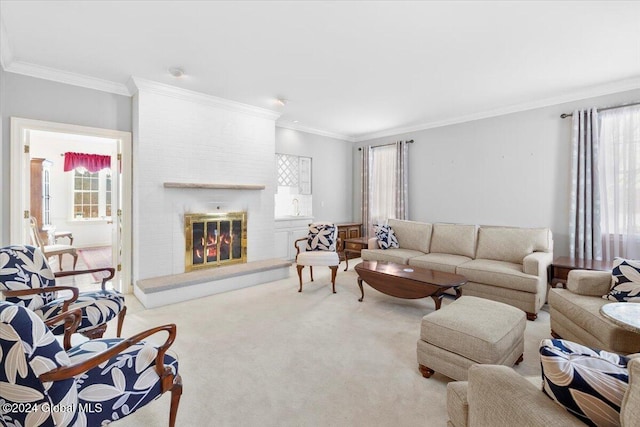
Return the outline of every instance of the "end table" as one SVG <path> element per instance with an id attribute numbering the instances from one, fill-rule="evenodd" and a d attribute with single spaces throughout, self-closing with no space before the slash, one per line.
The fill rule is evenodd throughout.
<path id="1" fill-rule="evenodd" d="M 549 268 L 548 279 L 551 287 L 555 287 L 559 282 L 564 287 L 566 287 L 566 282 L 570 271 L 576 269 L 607 271 L 611 271 L 612 267 L 612 260 L 604 260 L 600 261 L 596 260 L 587 260 L 579 258 L 565 257 L 558 257 L 553 262 Z"/>
<path id="2" fill-rule="evenodd" d="M 356 238 L 349 238 L 344 240 L 344 255 L 346 266 L 344 271 L 348 271 L 348 260 L 351 258 L 356 258 L 361 256 L 361 250 L 366 247 L 367 249 L 369 237 L 358 237 Z"/>

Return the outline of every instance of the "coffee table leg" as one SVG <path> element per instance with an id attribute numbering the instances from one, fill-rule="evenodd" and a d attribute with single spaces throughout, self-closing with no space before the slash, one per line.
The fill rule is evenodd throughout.
<path id="1" fill-rule="evenodd" d="M 362 302 L 364 297 L 364 292 L 362 282 L 362 278 L 358 277 L 357 281 L 358 283 L 358 285 L 361 291 L 361 298 L 357 301 Z"/>
<path id="2" fill-rule="evenodd" d="M 439 310 L 441 307 L 441 306 L 443 295 L 433 295 L 431 296 L 435 303 L 435 310 Z"/>
<path id="3" fill-rule="evenodd" d="M 455 288 L 455 292 L 456 294 L 455 299 L 457 299 L 461 297 L 462 296 L 462 292 L 460 287 L 455 287 L 454 290 Z"/>
<path id="4" fill-rule="evenodd" d="M 347 271 L 348 269 L 348 260 L 349 258 L 347 252 L 344 252 L 345 262 L 345 267 L 344 271 Z"/>

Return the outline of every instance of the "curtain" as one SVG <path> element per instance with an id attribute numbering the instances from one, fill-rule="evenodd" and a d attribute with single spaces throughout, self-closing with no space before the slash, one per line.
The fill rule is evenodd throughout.
<path id="1" fill-rule="evenodd" d="M 362 147 L 362 220 L 364 229 L 367 235 L 373 235 L 373 225 L 386 223 L 389 218 L 406 219 L 408 212 L 408 147 L 406 141 L 399 141 L 392 144 L 377 146 Z"/>
<path id="2" fill-rule="evenodd" d="M 396 217 L 396 182 L 397 174 L 395 169 L 397 164 L 396 155 L 396 149 L 395 145 L 386 145 L 384 146 L 372 147 L 371 153 L 370 190 L 370 220 L 373 225 L 386 223 L 387 219 Z"/>
<path id="3" fill-rule="evenodd" d="M 600 185 L 602 196 L 602 218 L 603 254 L 605 259 L 612 259 L 618 257 L 640 259 L 640 106 L 608 110 L 600 113 L 600 163 L 601 167 L 600 180 Z"/>
<path id="4" fill-rule="evenodd" d="M 363 230 L 364 236 L 372 236 L 372 226 L 370 219 L 369 199 L 370 195 L 370 173 L 371 147 L 361 147 L 361 188 L 362 206 L 361 213 Z"/>
<path id="5" fill-rule="evenodd" d="M 408 214 L 408 144 L 404 141 L 398 141 L 396 144 L 396 168 L 395 195 L 396 199 L 395 204 L 395 219 L 406 219 Z"/>
<path id="6" fill-rule="evenodd" d="M 577 110 L 573 112 L 572 141 L 572 175 L 569 236 L 570 240 L 570 255 L 577 258 L 602 260 L 602 250 L 599 180 L 598 155 L 599 148 L 598 115 L 596 108 L 592 108 L 588 110 Z"/>
<path id="7" fill-rule="evenodd" d="M 97 172 L 103 169 L 111 167 L 111 157 L 108 155 L 101 155 L 81 153 L 67 152 L 64 155 L 64 172 L 71 171 L 79 167 L 84 167 L 90 172 Z"/>

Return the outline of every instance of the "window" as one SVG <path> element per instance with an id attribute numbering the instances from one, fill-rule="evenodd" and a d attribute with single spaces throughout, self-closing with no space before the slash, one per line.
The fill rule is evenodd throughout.
<path id="1" fill-rule="evenodd" d="M 73 177 L 73 202 L 72 211 L 75 219 L 110 219 L 112 214 L 111 209 L 111 187 L 112 183 L 110 170 L 106 169 L 93 173 L 79 168 L 74 170 Z"/>

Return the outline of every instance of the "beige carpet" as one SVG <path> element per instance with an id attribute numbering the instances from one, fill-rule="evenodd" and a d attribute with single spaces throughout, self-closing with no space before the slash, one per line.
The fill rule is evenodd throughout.
<path id="1" fill-rule="evenodd" d="M 316 268 L 314 283 L 305 282 L 302 294 L 297 292 L 297 277 L 292 267 L 290 278 L 258 286 L 149 310 L 144 309 L 132 295 L 128 297 L 128 314 L 125 322 L 123 336 L 128 336 L 147 328 L 166 323 L 177 323 L 178 337 L 172 348 L 178 354 L 184 389 L 177 420 L 179 426 L 442 426 L 446 423 L 446 384 L 451 380 L 438 374 L 425 380 L 417 370 L 416 349 L 421 317 L 434 310 L 433 300 L 402 300 L 384 295 L 365 285 L 365 302 L 358 302 L 359 291 L 354 270 L 338 271 L 337 294 L 331 294 L 328 268 Z M 515 369 L 523 375 L 539 375 L 537 347 L 540 340 L 549 336 L 549 315 L 543 311 L 535 322 L 527 322 L 524 362 Z M 168 426 L 169 393 L 114 425 L 125 426 Z M 108 327 L 107 336 L 114 335 L 115 324 Z"/>

